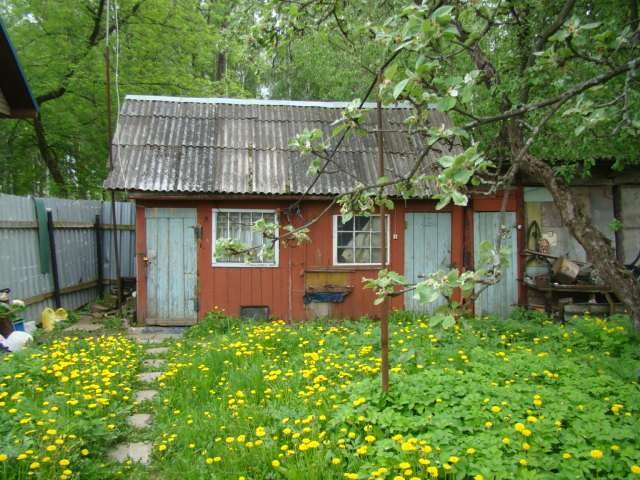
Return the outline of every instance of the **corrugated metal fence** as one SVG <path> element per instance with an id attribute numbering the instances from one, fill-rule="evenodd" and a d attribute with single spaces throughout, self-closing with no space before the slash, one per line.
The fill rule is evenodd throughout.
<path id="1" fill-rule="evenodd" d="M 99 292 L 96 232 L 96 215 L 100 216 L 101 226 L 98 230 L 101 235 L 104 283 L 109 284 L 115 282 L 116 272 L 113 230 L 111 226 L 111 203 L 88 200 L 70 200 L 54 198 L 42 198 L 43 205 L 52 212 L 54 237 L 59 275 L 59 284 L 62 306 L 69 309 L 77 308 L 97 298 Z M 25 300 L 29 306 L 24 316 L 28 320 L 36 320 L 44 307 L 54 307 L 54 291 L 51 267 L 47 273 L 42 273 L 38 227 L 34 198 L 0 194 L 0 288 L 12 288 L 11 297 Z M 133 203 L 117 202 L 116 215 L 122 277 L 135 277 L 135 208 Z M 51 259 L 42 260 L 50 266 Z"/>

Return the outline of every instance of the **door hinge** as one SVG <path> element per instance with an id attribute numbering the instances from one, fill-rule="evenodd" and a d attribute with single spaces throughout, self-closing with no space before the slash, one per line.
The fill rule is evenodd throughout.
<path id="1" fill-rule="evenodd" d="M 195 312 L 199 312 L 200 310 L 200 303 L 198 298 L 194 298 L 194 310 Z"/>

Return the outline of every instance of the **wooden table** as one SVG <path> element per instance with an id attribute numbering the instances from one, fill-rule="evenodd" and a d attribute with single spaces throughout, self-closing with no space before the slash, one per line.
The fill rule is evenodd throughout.
<path id="1" fill-rule="evenodd" d="M 525 285 L 533 290 L 544 293 L 545 299 L 545 310 L 548 314 L 553 312 L 553 303 L 554 295 L 559 294 L 584 293 L 585 294 L 602 294 L 605 298 L 609 306 L 609 315 L 615 314 L 615 303 L 612 294 L 612 289 L 605 285 L 575 284 L 577 285 L 564 285 L 558 284 L 538 285 L 532 282 L 525 280 Z M 564 318 L 564 306 L 560 306 L 559 310 L 561 320 Z"/>

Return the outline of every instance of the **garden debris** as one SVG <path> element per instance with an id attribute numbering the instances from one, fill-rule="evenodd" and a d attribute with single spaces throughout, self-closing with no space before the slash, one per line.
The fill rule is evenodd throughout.
<path id="1" fill-rule="evenodd" d="M 578 275 L 580 271 L 580 266 L 574 262 L 568 259 L 563 257 L 559 257 L 554 261 L 552 268 L 553 275 L 556 280 L 560 283 L 565 284 L 572 284 L 575 282 Z"/>
<path id="2" fill-rule="evenodd" d="M 93 303 L 90 308 L 90 310 L 94 313 L 105 313 L 111 311 L 112 309 L 111 307 L 97 303 Z"/>
<path id="3" fill-rule="evenodd" d="M 68 320 L 68 315 L 67 311 L 63 308 L 54 309 L 47 306 L 41 313 L 41 322 L 42 326 L 45 331 L 52 331 L 56 323 Z"/>
<path id="4" fill-rule="evenodd" d="M 70 331 L 68 332 L 79 331 L 89 332 L 102 329 L 104 326 L 102 323 L 96 322 L 96 317 L 92 315 L 88 314 L 83 314 L 78 317 L 77 322 L 65 328 L 64 331 Z"/>
<path id="5" fill-rule="evenodd" d="M 14 331 L 5 338 L 0 335 L 0 347 L 3 347 L 10 352 L 18 352 L 23 349 L 25 345 L 33 341 L 33 337 L 28 333 L 21 331 Z"/>

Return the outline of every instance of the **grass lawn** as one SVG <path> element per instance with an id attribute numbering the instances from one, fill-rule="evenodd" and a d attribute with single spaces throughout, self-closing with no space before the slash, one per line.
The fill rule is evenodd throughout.
<path id="1" fill-rule="evenodd" d="M 47 343 L 16 354 L 0 356 L 0 479 L 24 479 L 29 478 L 58 479 L 85 478 L 102 479 L 116 475 L 120 467 L 105 461 L 108 446 L 127 434 L 126 417 L 133 409 L 132 392 L 139 363 L 140 347 L 123 335 L 114 335 L 84 338 L 57 334 Z"/>
<path id="2" fill-rule="evenodd" d="M 374 322 L 311 322 L 289 327 L 283 323 L 241 323 L 213 313 L 172 347 L 155 413 L 154 469 L 164 479 L 357 479 L 380 478 L 392 479 L 589 478 L 631 479 L 640 469 L 640 404 L 638 343 L 619 319 L 608 322 L 588 317 L 563 326 L 536 318 L 476 319 L 450 331 L 433 330 L 425 320 L 413 320 L 398 313 L 391 323 L 391 393 L 385 397 L 379 393 L 378 329 Z"/>
<path id="3" fill-rule="evenodd" d="M 288 326 L 281 322 L 240 322 L 216 312 L 171 345 L 165 374 L 159 380 L 160 395 L 150 404 L 138 406 L 132 400 L 132 392 L 140 387 L 135 376 L 144 357 L 143 349 L 122 335 L 82 338 L 65 336 L 18 354 L 0 356 L 0 479 L 246 479 L 419 479 L 640 478 L 640 425 L 639 344 L 622 318 L 606 321 L 586 317 L 562 326 L 539 318 L 473 319 L 450 331 L 429 328 L 427 321 L 396 313 L 391 321 L 391 391 L 387 397 L 379 394 L 378 327 L 373 321 L 320 321 Z M 154 452 L 151 466 L 114 465 L 105 454 L 114 443 L 124 440 L 153 440 Z M 151 430 L 136 433 L 124 421 L 132 411 L 146 411 L 155 415 Z"/>

